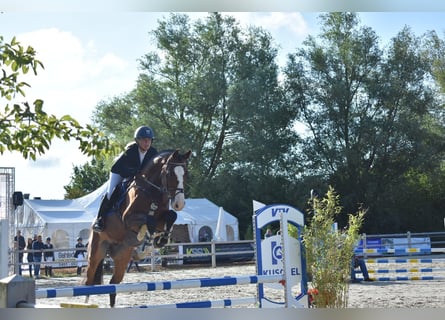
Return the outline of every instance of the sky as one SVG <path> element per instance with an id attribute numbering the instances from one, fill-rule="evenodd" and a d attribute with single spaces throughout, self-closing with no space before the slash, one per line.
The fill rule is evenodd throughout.
<path id="1" fill-rule="evenodd" d="M 91 123 L 91 116 L 98 102 L 127 93 L 134 88 L 138 73 L 138 58 L 155 49 L 148 33 L 157 27 L 158 20 L 168 16 L 168 12 L 128 11 L 85 11 L 67 12 L 4 10 L 0 5 L 0 33 L 8 43 L 14 35 L 24 45 L 32 45 L 36 50 L 38 59 L 43 62 L 45 69 L 40 71 L 37 77 L 32 76 L 24 78 L 32 87 L 26 91 L 25 101 L 33 101 L 38 98 L 44 99 L 44 111 L 59 116 L 69 114 L 83 124 Z M 63 142 L 55 140 L 52 144 L 50 150 L 36 160 L 24 160 L 20 154 L 7 152 L 0 156 L 0 167 L 15 167 L 15 190 L 45 199 L 63 199 L 65 193 L 64 186 L 69 184 L 74 166 L 82 165 L 91 159 L 81 154 L 76 142 Z M 261 26 L 269 31 L 279 47 L 279 64 L 284 65 L 287 54 L 293 52 L 309 34 L 316 35 L 319 31 L 317 12 L 284 11 L 280 12 L 255 12 L 230 12 L 243 26 L 252 25 Z M 445 12 L 415 12 L 409 11 L 365 12 L 359 14 L 362 24 L 373 28 L 384 44 L 407 24 L 417 36 L 429 30 L 436 30 L 441 37 L 445 37 Z M 206 12 L 186 12 L 194 19 L 206 17 Z"/>

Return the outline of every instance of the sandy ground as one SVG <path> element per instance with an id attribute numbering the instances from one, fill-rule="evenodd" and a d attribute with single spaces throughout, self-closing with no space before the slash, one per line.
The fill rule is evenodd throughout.
<path id="1" fill-rule="evenodd" d="M 382 281 L 355 283 L 349 285 L 348 308 L 440 308 L 445 307 L 445 279 L 439 280 Z M 216 300 L 231 298 L 252 297 L 256 295 L 256 285 L 251 285 L 181 289 L 159 291 L 124 293 L 118 293 L 116 308 L 166 304 L 170 304 L 178 302 Z M 166 281 L 211 277 L 235 276 L 252 275 L 256 273 L 254 264 L 237 265 L 221 266 L 214 268 L 207 266 L 189 266 L 180 268 L 176 267 L 158 268 L 154 271 L 147 265 L 140 273 L 134 268 L 126 274 L 123 283 Z M 75 276 L 57 276 L 53 278 L 36 279 L 36 288 L 54 288 L 80 285 L 82 278 Z M 59 297 L 61 298 L 37 299 L 38 304 L 51 305 L 60 305 L 61 302 L 84 303 L 86 297 Z M 96 295 L 90 297 L 88 303 L 95 304 L 102 308 L 108 307 L 108 295 Z M 282 299 L 281 291 L 271 290 L 271 295 L 278 300 Z M 436 263 L 435 267 L 445 268 L 445 262 Z M 246 308 L 254 308 L 255 304 L 248 304 L 239 307 Z M 110 275 L 106 274 L 105 283 L 109 283 Z M 441 273 L 445 277 L 445 271 Z M 371 277 L 377 275 L 371 273 Z M 440 276 L 440 273 L 434 275 Z M 387 264 L 384 268 L 388 268 Z"/>

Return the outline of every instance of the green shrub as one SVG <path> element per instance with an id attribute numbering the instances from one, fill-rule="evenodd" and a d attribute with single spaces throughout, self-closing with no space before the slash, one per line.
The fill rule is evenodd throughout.
<path id="1" fill-rule="evenodd" d="M 341 230 L 335 231 L 333 227 L 336 216 L 340 213 L 342 209 L 339 205 L 339 197 L 331 186 L 323 199 L 318 197 L 311 199 L 313 211 L 310 221 L 304 229 L 303 235 L 307 266 L 307 270 L 310 275 L 311 281 L 311 287 L 317 289 L 318 294 L 314 296 L 314 303 L 316 307 L 321 308 L 331 307 L 334 308 L 343 308 L 347 307 L 348 299 L 348 288 L 354 247 L 359 237 L 359 232 L 366 210 L 360 209 L 357 213 L 348 215 L 348 226 Z"/>

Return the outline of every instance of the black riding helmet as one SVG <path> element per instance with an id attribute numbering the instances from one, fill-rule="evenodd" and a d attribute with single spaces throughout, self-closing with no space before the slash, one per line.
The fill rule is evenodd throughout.
<path id="1" fill-rule="evenodd" d="M 134 138 L 135 140 L 143 138 L 147 138 L 154 139 L 154 135 L 153 131 L 150 127 L 146 126 L 141 126 L 135 130 Z"/>

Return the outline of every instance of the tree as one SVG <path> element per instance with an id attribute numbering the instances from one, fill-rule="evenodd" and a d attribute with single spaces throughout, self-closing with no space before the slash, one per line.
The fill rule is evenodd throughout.
<path id="1" fill-rule="evenodd" d="M 432 74 L 434 78 L 440 87 L 442 92 L 445 92 L 445 41 L 439 37 L 435 31 L 431 31 L 426 34 L 425 44 L 424 49 L 425 47 L 424 53 L 429 60 L 432 67 Z"/>
<path id="2" fill-rule="evenodd" d="M 296 53 L 290 55 L 285 71 L 286 76 L 285 85 L 289 100 L 299 111 L 298 120 L 308 127 L 307 136 L 299 146 L 304 159 L 299 163 L 307 169 L 305 174 L 321 177 L 323 183 L 332 185 L 342 196 L 342 203 L 350 213 L 362 203 L 369 207 L 368 219 L 364 222 L 367 232 L 404 231 L 416 222 L 401 219 L 408 212 L 403 212 L 398 207 L 403 190 L 408 190 L 408 176 L 413 172 L 423 173 L 429 176 L 438 171 L 445 150 L 443 140 L 444 131 L 437 112 L 439 106 L 436 92 L 431 84 L 430 66 L 420 50 L 420 40 L 406 27 L 393 38 L 387 50 L 380 49 L 377 35 L 370 28 L 360 26 L 357 13 L 330 13 L 321 15 L 322 31 L 318 39 L 310 36 Z M 339 217 L 341 225 L 347 223 L 347 217 L 343 215 Z M 420 210 L 418 204 L 409 211 Z"/>
<path id="3" fill-rule="evenodd" d="M 441 57 L 442 43 L 438 41 L 425 42 L 405 27 L 384 47 L 380 47 L 379 38 L 371 28 L 360 25 L 358 15 L 353 13 L 331 13 L 321 15 L 322 31 L 318 36 L 309 36 L 302 46 L 289 56 L 282 81 L 278 81 L 280 72 L 276 63 L 276 49 L 270 34 L 258 27 L 243 28 L 231 17 L 214 13 L 192 24 L 186 15 L 172 14 L 150 33 L 158 49 L 143 56 L 140 60 L 141 71 L 135 88 L 128 94 L 101 103 L 96 110 L 94 120 L 107 135 L 119 141 L 121 148 L 132 139 L 134 129 L 140 125 L 150 125 L 156 133 L 155 146 L 159 149 L 183 148 L 193 150 L 186 189 L 188 197 L 206 197 L 238 215 L 241 230 L 248 230 L 251 219 L 251 199 L 273 204 L 280 202 L 300 207 L 304 206 L 310 189 L 316 188 L 323 192 L 331 184 L 340 195 L 345 212 L 355 212 L 360 205 L 369 208 L 363 231 L 370 233 L 417 231 L 433 231 L 442 225 L 445 191 L 443 187 L 444 129 L 442 117 L 443 107 L 435 80 L 439 81 L 440 61 L 435 66 L 431 63 Z M 307 131 L 298 137 L 294 125 L 297 121 L 307 127 Z M 341 213 L 337 218 L 340 226 L 348 224 L 347 214 Z M 122 122 L 115 124 L 115 118 L 121 118 Z"/>
<path id="4" fill-rule="evenodd" d="M 278 67 L 275 61 L 277 52 L 269 33 L 258 27 L 241 28 L 233 17 L 224 17 L 218 13 L 212 13 L 204 20 L 199 20 L 192 25 L 187 15 L 171 14 L 168 19 L 160 21 L 158 27 L 151 33 L 159 51 L 147 53 L 140 60 L 141 72 L 135 89 L 124 98 L 99 105 L 94 120 L 106 132 L 129 136 L 128 126 L 134 129 L 139 124 L 147 124 L 153 127 L 156 135 L 155 145 L 159 148 L 181 148 L 193 150 L 189 175 L 188 196 L 205 197 L 227 207 L 239 202 L 231 198 L 223 201 L 217 192 L 221 187 L 220 182 L 227 186 L 227 177 L 242 176 L 270 191 L 270 179 L 290 178 L 286 168 L 296 136 L 292 126 L 296 109 L 286 106 L 283 92 L 278 83 Z M 251 222 L 251 204 L 250 200 L 235 207 L 233 212 L 243 215 L 243 220 Z M 111 120 L 114 114 L 128 113 L 124 124 L 128 128 L 115 127 Z M 253 190 L 244 185 L 242 192 L 246 199 L 253 199 Z"/>
<path id="5" fill-rule="evenodd" d="M 59 138 L 65 141 L 76 139 L 79 143 L 80 150 L 86 155 L 99 155 L 104 153 L 109 147 L 108 139 L 98 130 L 90 125 L 82 126 L 74 119 L 68 115 L 59 118 L 53 115 L 47 114 L 43 109 L 43 101 L 38 99 L 31 103 L 27 102 L 15 103 L 17 96 L 25 97 L 25 88 L 30 86 L 25 82 L 20 81 L 20 75 L 28 73 L 31 69 L 36 76 L 39 68 L 43 68 L 43 63 L 36 59 L 36 51 L 30 46 L 25 48 L 14 37 L 9 44 L 5 42 L 0 35 L 0 63 L 2 74 L 0 80 L 0 101 L 5 101 L 6 105 L 0 113 L 0 155 L 7 151 L 19 151 L 24 158 L 36 159 L 36 156 L 44 153 L 49 149 L 51 141 L 55 138 Z"/>

